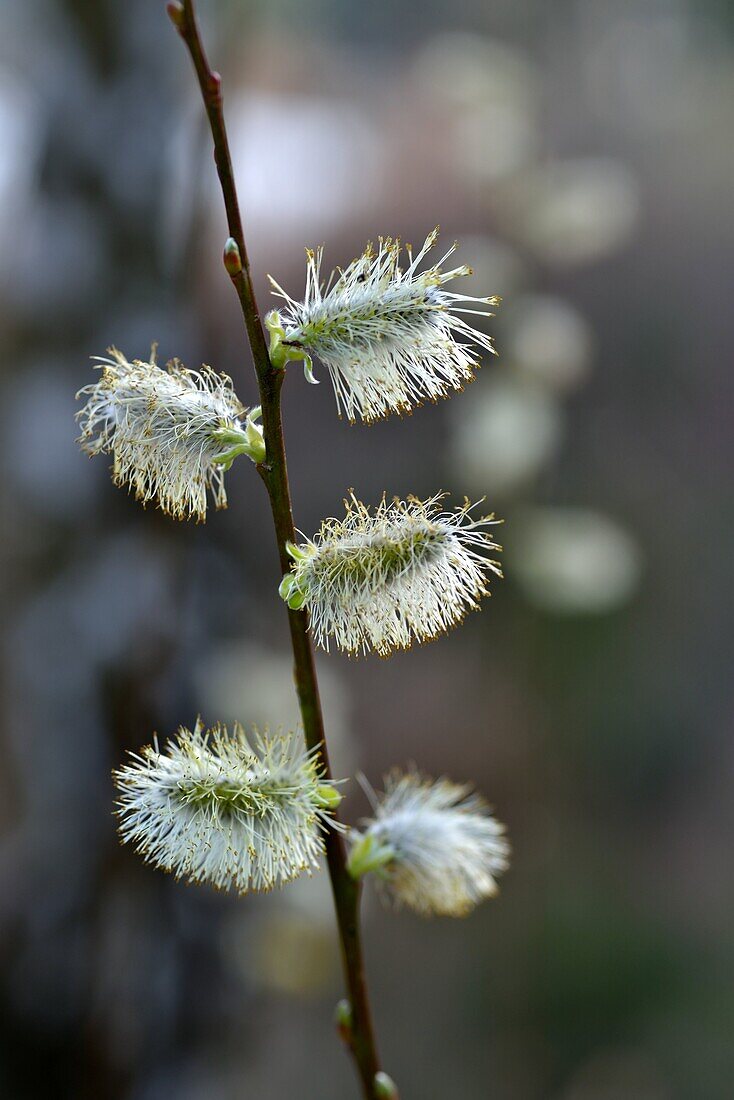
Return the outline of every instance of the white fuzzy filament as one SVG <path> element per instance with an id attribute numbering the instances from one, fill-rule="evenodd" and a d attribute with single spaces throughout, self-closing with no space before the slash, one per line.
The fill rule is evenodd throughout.
<path id="1" fill-rule="evenodd" d="M 282 590 L 293 606 L 304 606 L 309 610 L 311 632 L 319 645 L 328 650 L 331 638 L 339 648 L 353 654 L 373 651 L 385 657 L 394 650 L 409 648 L 413 641 L 426 642 L 453 627 L 488 594 L 487 573 L 502 574 L 498 563 L 486 557 L 486 552 L 499 549 L 487 529 L 496 522 L 492 516 L 472 519 L 469 501 L 455 511 L 440 510 L 441 494 L 424 502 L 412 497 L 405 501 L 383 499 L 373 513 L 352 495 L 346 502 L 346 516 L 342 519 L 326 519 L 314 538 L 290 550 L 295 562 Z"/>
<path id="2" fill-rule="evenodd" d="M 365 822 L 365 832 L 352 835 L 353 845 L 363 843 L 365 836 L 391 855 L 379 874 L 378 880 L 386 895 L 396 906 L 406 906 L 422 915 L 465 916 L 481 901 L 497 893 L 496 876 L 509 866 L 510 847 L 504 835 L 504 826 L 497 822 L 480 796 L 470 793 L 470 787 L 441 779 L 434 781 L 413 773 L 396 772 L 386 778 L 385 791 L 375 806 L 374 818 Z"/>
<path id="3" fill-rule="evenodd" d="M 473 274 L 465 264 L 444 272 L 441 266 L 456 249 L 455 243 L 437 263 L 421 272 L 419 266 L 436 241 L 439 230 L 433 230 L 416 256 L 407 246 L 408 266 L 400 267 L 401 241 L 381 237 L 376 252 L 370 243 L 362 254 L 323 287 L 321 276 L 323 250 L 307 251 L 307 275 L 304 301 L 297 302 L 272 280 L 276 294 L 286 302 L 279 312 L 284 331 L 283 346 L 292 350 L 301 348 L 316 355 L 329 370 L 339 410 L 352 422 L 358 417 L 369 423 L 393 412 L 404 413 L 427 400 L 435 400 L 469 382 L 480 362 L 473 345 L 493 352 L 491 337 L 467 324 L 463 314 L 492 315 L 487 307 L 499 303 L 495 297 L 478 297 L 448 292 L 443 286 L 451 280 Z"/>
<path id="4" fill-rule="evenodd" d="M 111 348 L 109 359 L 99 358 L 103 371 L 98 381 L 83 388 L 77 396 L 86 395 L 87 402 L 77 415 L 81 429 L 79 443 L 88 454 L 111 453 L 113 457 L 112 476 L 116 485 L 129 487 L 144 504 L 153 499 L 163 511 L 179 519 L 194 517 L 202 521 L 206 515 L 208 489 L 218 509 L 227 505 L 224 477 L 226 452 L 236 442 L 247 446 L 246 424 L 241 423 L 248 410 L 239 402 L 229 378 L 206 367 L 200 372 L 188 371 L 176 360 L 161 370 L 152 355 L 151 362 L 134 361 L 130 364 L 119 350 Z"/>
<path id="5" fill-rule="evenodd" d="M 149 745 L 113 774 L 120 793 L 117 808 L 121 840 L 132 843 L 148 862 L 191 882 L 208 882 L 221 889 L 233 887 L 241 893 L 268 890 L 314 868 L 323 849 L 322 831 L 328 820 L 319 786 L 319 770 L 314 755 L 303 750 L 296 736 L 257 737 L 253 746 L 238 725 L 231 737 L 222 726 L 206 732 L 199 721 L 192 732 L 183 727 L 163 752 Z"/>

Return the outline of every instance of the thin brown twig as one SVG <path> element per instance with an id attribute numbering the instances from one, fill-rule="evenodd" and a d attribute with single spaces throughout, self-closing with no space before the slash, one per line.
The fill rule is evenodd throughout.
<path id="1" fill-rule="evenodd" d="M 296 541 L 283 434 L 280 396 L 285 373 L 272 367 L 254 293 L 223 112 L 221 77 L 210 68 L 203 46 L 192 0 L 167 4 L 167 11 L 191 55 L 209 122 L 230 235 L 238 247 L 239 261 L 227 266 L 239 298 L 258 379 L 267 460 L 258 467 L 267 489 L 275 528 L 282 574 L 290 570 L 286 542 Z M 345 975 L 351 1010 L 348 1044 L 359 1075 L 365 1100 L 375 1100 L 379 1095 L 375 1078 L 380 1069 L 365 978 L 359 919 L 360 886 L 347 872 L 344 842 L 338 832 L 329 829 L 326 838 L 326 857 L 333 893 Z M 307 611 L 288 610 L 294 665 L 294 677 L 307 746 L 319 752 L 326 781 L 331 778 L 313 649 L 308 631 Z"/>

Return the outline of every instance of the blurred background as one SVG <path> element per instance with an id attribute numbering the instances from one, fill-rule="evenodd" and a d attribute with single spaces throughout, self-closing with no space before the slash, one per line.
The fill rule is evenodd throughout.
<path id="1" fill-rule="evenodd" d="M 326 268 L 347 262 L 380 233 L 420 243 L 437 222 L 476 271 L 475 292 L 505 299 L 491 327 L 500 355 L 455 399 L 367 429 L 337 421 L 331 386 L 309 387 L 296 367 L 285 389 L 285 415 L 297 524 L 310 534 L 352 486 L 368 502 L 386 492 L 483 496 L 503 518 L 506 578 L 461 631 L 390 661 L 318 657 L 336 773 L 363 771 L 375 785 L 393 763 L 475 781 L 508 825 L 515 856 L 498 897 L 465 921 L 427 921 L 388 912 L 366 891 L 366 953 L 384 1062 L 407 1100 L 490 1097 L 494 1100 L 724 1100 L 732 1095 L 734 1003 L 732 588 L 732 311 L 734 19 L 724 0 L 458 0 L 258 0 L 199 0 L 211 61 L 220 69 L 260 306 L 270 308 L 266 271 L 298 297 L 304 284 L 304 246 L 326 243 Z M 114 343 L 133 359 L 160 341 L 160 356 L 227 370 L 246 404 L 256 393 L 237 304 L 219 258 L 227 229 L 190 64 L 159 3 L 136 0 L 1 0 L 0 9 L 0 308 L 4 615 L 0 875 L 0 1096 L 16 1099 L 347 1100 L 357 1089 L 330 1022 L 342 985 L 326 874 L 267 897 L 231 898 L 177 884 L 116 844 L 110 773 L 127 751 L 196 719 L 293 725 L 296 714 L 274 542 L 262 484 L 244 459 L 227 475 L 231 506 L 202 526 L 175 524 L 112 487 L 104 458 L 90 461 L 75 446 L 74 392 L 93 378 L 90 358 Z M 352 781 L 344 813 L 354 822 L 368 807 Z"/>

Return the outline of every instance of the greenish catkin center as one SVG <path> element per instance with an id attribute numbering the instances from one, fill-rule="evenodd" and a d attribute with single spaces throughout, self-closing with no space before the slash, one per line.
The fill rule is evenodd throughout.
<path id="1" fill-rule="evenodd" d="M 379 577 L 387 582 L 399 576 L 412 566 L 425 564 L 442 545 L 444 538 L 441 528 L 434 524 L 424 523 L 406 535 L 386 533 L 372 536 L 369 540 L 356 540 L 323 547 L 320 555 L 322 567 L 338 573 L 339 577 L 357 586 Z"/>
<path id="2" fill-rule="evenodd" d="M 253 816 L 262 816 L 292 797 L 293 787 L 283 782 L 269 781 L 259 782 L 257 786 L 239 786 L 223 780 L 209 779 L 179 781 L 178 788 L 183 804 L 201 807 L 216 807 L 220 812 L 227 813 L 238 812 Z"/>
<path id="3" fill-rule="evenodd" d="M 325 304 L 319 307 L 319 315 L 301 325 L 299 339 L 306 347 L 338 339 L 343 339 L 345 334 L 345 318 L 348 318 L 348 325 L 358 328 L 360 324 L 369 322 L 378 317 L 388 317 L 391 322 L 409 321 L 414 310 L 419 307 L 440 308 L 438 303 L 433 302 L 428 295 L 429 288 L 440 285 L 440 278 L 423 275 L 423 284 L 412 288 L 411 300 L 405 301 L 405 286 L 388 287 L 378 299 L 373 296 L 365 297 L 364 301 L 345 305 L 338 302 Z"/>

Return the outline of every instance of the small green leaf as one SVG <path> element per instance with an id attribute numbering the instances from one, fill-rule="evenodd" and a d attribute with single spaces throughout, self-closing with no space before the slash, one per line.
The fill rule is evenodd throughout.
<path id="1" fill-rule="evenodd" d="M 321 784 L 318 788 L 316 795 L 316 801 L 322 808 L 330 810 L 336 810 L 340 804 L 343 797 L 339 791 L 333 786 L 326 784 Z"/>
<path id="2" fill-rule="evenodd" d="M 383 870 L 395 857 L 395 851 L 391 845 L 381 843 L 372 833 L 366 833 L 352 848 L 347 861 L 347 869 L 353 879 L 359 879 L 368 873 Z"/>
<path id="3" fill-rule="evenodd" d="M 279 594 L 286 603 L 291 610 L 299 610 L 303 608 L 306 598 L 305 594 L 298 589 L 295 576 L 291 573 L 287 573 L 283 578 L 279 586 Z"/>

